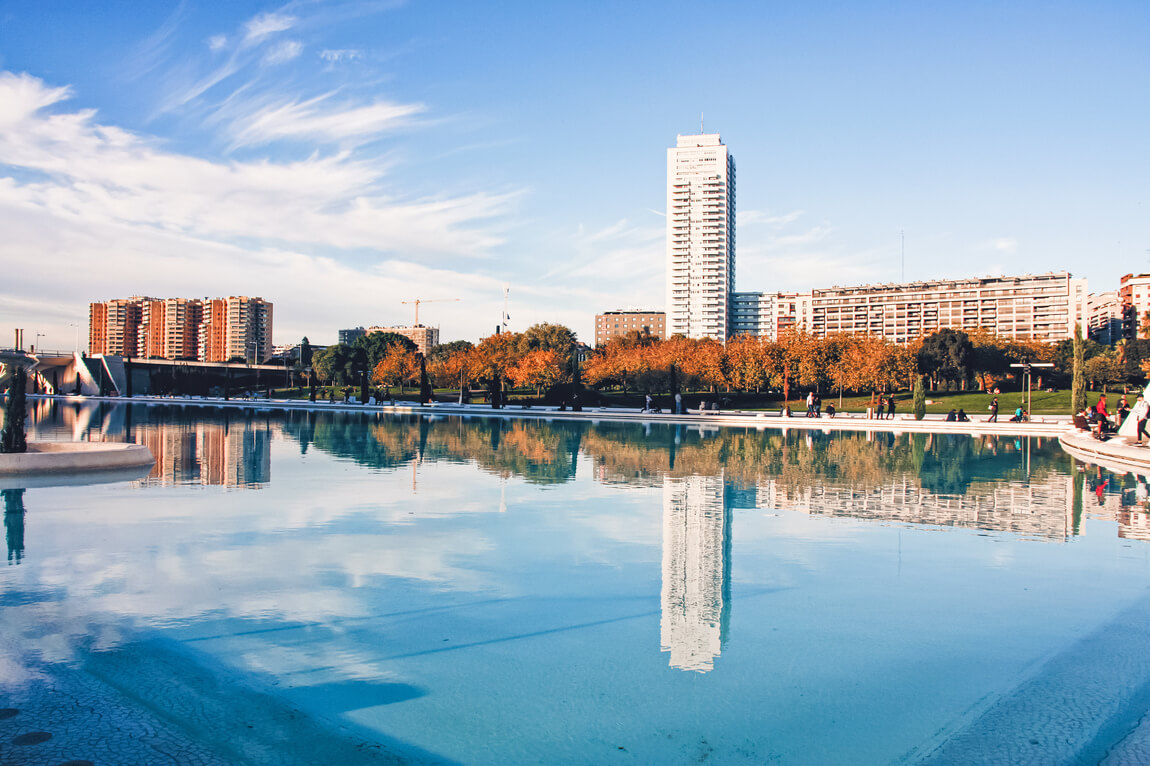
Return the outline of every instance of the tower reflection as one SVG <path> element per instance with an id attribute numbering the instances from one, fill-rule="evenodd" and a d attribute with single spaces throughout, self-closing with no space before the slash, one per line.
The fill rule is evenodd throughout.
<path id="1" fill-rule="evenodd" d="M 661 650 L 668 653 L 670 667 L 699 672 L 710 671 L 726 640 L 729 625 L 731 596 L 730 591 L 731 512 L 725 501 L 724 479 L 721 474 L 714 476 L 663 477 L 663 534 L 661 602 L 662 614 L 660 628 Z"/>

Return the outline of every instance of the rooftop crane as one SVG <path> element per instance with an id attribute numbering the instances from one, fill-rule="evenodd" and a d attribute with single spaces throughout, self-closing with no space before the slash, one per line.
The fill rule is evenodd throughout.
<path id="1" fill-rule="evenodd" d="M 459 298 L 447 299 L 426 299 L 416 298 L 416 299 L 400 301 L 403 304 L 414 304 L 415 308 L 415 326 L 419 326 L 419 307 L 420 303 L 431 302 L 456 302 L 460 300 Z"/>

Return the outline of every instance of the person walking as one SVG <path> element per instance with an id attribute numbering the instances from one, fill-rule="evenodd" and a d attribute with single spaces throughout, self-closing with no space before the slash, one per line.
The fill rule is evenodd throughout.
<path id="1" fill-rule="evenodd" d="M 682 397 L 680 392 L 676 392 L 674 399 L 675 414 L 679 415 L 683 414 L 682 405 Z"/>
<path id="2" fill-rule="evenodd" d="M 1142 437 L 1147 435 L 1146 427 L 1148 415 L 1150 412 L 1150 404 L 1140 395 L 1137 399 L 1130 413 L 1135 417 L 1136 427 L 1135 445 L 1142 446 Z"/>
<path id="3" fill-rule="evenodd" d="M 895 409 L 896 407 L 894 394 L 893 393 L 888 397 L 887 404 L 887 413 L 889 419 L 894 419 L 895 415 Z"/>
<path id="4" fill-rule="evenodd" d="M 807 415 L 808 418 L 814 417 L 814 395 L 813 391 L 807 393 L 809 394 L 806 397 Z"/>
<path id="5" fill-rule="evenodd" d="M 649 393 L 645 395 L 645 404 L 643 412 L 650 412 L 652 409 L 653 400 L 651 395 Z"/>
<path id="6" fill-rule="evenodd" d="M 997 396 L 993 398 L 992 402 L 989 407 L 991 413 L 989 418 L 988 418 L 987 422 L 997 422 L 998 410 L 999 406 Z"/>

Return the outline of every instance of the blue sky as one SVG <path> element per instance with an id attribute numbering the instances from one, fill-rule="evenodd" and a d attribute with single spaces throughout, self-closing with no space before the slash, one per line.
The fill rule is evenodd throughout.
<path id="1" fill-rule="evenodd" d="M 133 294 L 201 296 L 255 293 L 275 302 L 275 342 L 332 342 L 339 327 L 411 322 L 410 298 L 460 298 L 421 307 L 421 321 L 442 326 L 444 339 L 479 339 L 497 324 L 508 286 L 513 330 L 544 320 L 566 323 L 590 341 L 594 312 L 662 305 L 665 149 L 704 121 L 733 150 L 738 167 L 737 285 L 740 290 L 793 290 L 900 280 L 900 232 L 906 231 L 906 279 L 1070 270 L 1098 292 L 1116 288 L 1120 274 L 1150 269 L 1150 4 L 1143 2 L 491 3 L 336 0 L 286 3 L 0 0 L 0 338 L 6 346 L 16 326 L 46 347 L 70 348 L 89 301 Z"/>

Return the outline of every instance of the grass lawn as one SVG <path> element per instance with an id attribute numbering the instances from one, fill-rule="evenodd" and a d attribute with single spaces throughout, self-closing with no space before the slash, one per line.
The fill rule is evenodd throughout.
<path id="1" fill-rule="evenodd" d="M 993 396 L 982 392 L 928 392 L 926 412 L 944 414 L 952 408 L 965 410 L 969 416 L 986 415 Z M 1032 414 L 1071 414 L 1070 398 L 1071 394 L 1069 388 L 1052 392 L 1037 390 L 1031 391 Z M 1020 392 L 1005 392 L 998 395 L 1000 418 L 1009 418 L 1018 406 L 1026 407 L 1025 394 Z M 869 403 L 869 397 L 843 397 L 843 411 L 864 411 Z M 909 413 L 913 407 L 913 394 L 907 390 L 896 394 L 896 412 Z M 1107 396 L 1108 406 L 1112 411 L 1121 397 L 1121 392 L 1110 392 Z M 1087 401 L 1092 407 L 1098 400 L 1101 391 L 1087 391 Z M 838 407 L 837 397 L 824 397 L 824 403 L 832 402 Z M 1136 391 L 1126 397 L 1132 404 L 1137 395 Z"/>
<path id="2" fill-rule="evenodd" d="M 726 409 L 761 410 L 777 410 L 781 405 L 781 397 L 769 394 L 690 392 L 683 395 L 684 405 L 695 408 L 700 401 L 722 400 Z M 970 417 L 985 417 L 992 395 L 980 392 L 938 392 L 927 392 L 927 413 L 945 414 L 952 408 L 963 408 Z M 1070 414 L 1070 389 L 1051 392 L 1036 390 L 1032 392 L 1033 414 Z M 843 412 L 863 412 L 870 403 L 870 396 L 843 396 L 841 408 L 838 395 L 823 395 L 824 408 L 830 403 Z M 644 399 L 643 393 L 630 392 L 625 396 L 617 392 L 604 392 L 603 405 L 641 409 Z M 1019 405 L 1025 406 L 1023 393 L 1005 392 L 998 395 L 1000 418 L 1008 419 Z M 907 413 L 912 410 L 913 396 L 909 390 L 896 393 L 896 413 Z M 307 398 L 308 391 L 305 387 L 290 390 L 280 389 L 271 391 L 274 398 Z M 533 391 L 509 392 L 513 404 L 525 403 L 538 404 Z M 789 402 L 793 412 L 805 412 L 805 392 L 800 396 L 796 392 Z M 435 389 L 437 401 L 456 401 L 457 389 Z M 399 400 L 419 401 L 418 388 L 408 389 L 401 396 L 394 387 L 391 392 Z M 655 405 L 669 409 L 671 402 L 667 394 L 655 394 Z M 1121 392 L 1108 392 L 1108 407 L 1113 410 L 1121 396 Z M 1096 404 L 1101 391 L 1087 391 L 1089 405 Z M 326 389 L 320 386 L 317 398 L 326 399 Z M 1132 403 L 1139 392 L 1131 390 L 1127 399 Z M 342 387 L 337 387 L 337 399 L 342 401 Z M 352 397 L 357 399 L 359 390 L 356 386 Z M 476 397 L 471 400 L 478 403 L 483 397 Z"/>

